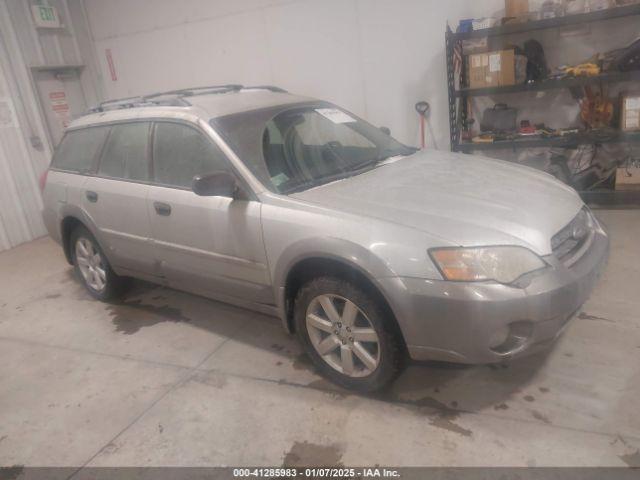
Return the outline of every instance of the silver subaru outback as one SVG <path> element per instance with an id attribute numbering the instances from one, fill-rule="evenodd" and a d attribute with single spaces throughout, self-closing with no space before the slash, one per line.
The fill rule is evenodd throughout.
<path id="1" fill-rule="evenodd" d="M 92 296 L 107 301 L 122 293 L 126 277 L 136 277 L 280 317 L 285 329 L 296 333 L 316 367 L 331 380 L 347 388 L 368 392 L 385 386 L 397 376 L 407 359 L 475 363 L 497 362 L 536 351 L 555 340 L 591 292 L 608 254 L 608 235 L 573 189 L 540 171 L 484 158 L 438 151 L 417 151 L 354 115 L 327 102 L 292 95 L 278 88 L 230 85 L 176 91 L 107 102 L 72 123 L 57 148 L 44 183 L 44 219 L 51 236 L 58 241 Z"/>

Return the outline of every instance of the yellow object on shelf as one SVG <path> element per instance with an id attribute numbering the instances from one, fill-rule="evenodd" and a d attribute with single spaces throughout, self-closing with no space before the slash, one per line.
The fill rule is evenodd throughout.
<path id="1" fill-rule="evenodd" d="M 481 134 L 483 135 L 476 136 L 472 138 L 472 142 L 475 143 L 493 143 L 494 141 L 494 136 L 490 134 Z"/>
<path id="2" fill-rule="evenodd" d="M 584 63 L 575 66 L 569 67 L 565 67 L 564 71 L 566 75 L 575 76 L 595 76 L 600 74 L 600 68 L 597 64 L 593 63 Z"/>

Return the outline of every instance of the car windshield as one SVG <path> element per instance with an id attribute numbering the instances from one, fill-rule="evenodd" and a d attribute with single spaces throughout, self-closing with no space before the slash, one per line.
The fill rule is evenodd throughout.
<path id="1" fill-rule="evenodd" d="M 240 157 L 265 186 L 274 192 L 286 194 L 296 192 L 361 173 L 375 167 L 389 157 L 412 154 L 416 149 L 404 145 L 374 126 L 332 105 L 324 104 L 291 107 L 262 117 L 259 127 L 252 127 L 248 117 L 253 112 L 246 112 L 245 122 L 240 122 L 236 119 L 216 119 L 216 123 L 236 150 Z M 254 140 L 257 135 L 260 143 L 253 150 L 249 146 Z"/>

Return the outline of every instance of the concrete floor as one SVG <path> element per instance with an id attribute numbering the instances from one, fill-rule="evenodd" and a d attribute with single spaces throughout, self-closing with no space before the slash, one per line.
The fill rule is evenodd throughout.
<path id="1" fill-rule="evenodd" d="M 362 397 L 337 390 L 313 372 L 294 339 L 283 332 L 278 320 L 165 288 L 139 283 L 120 305 L 106 305 L 91 299 L 74 277 L 59 247 L 47 237 L 0 254 L 0 465 L 54 466 L 239 465 L 408 465 L 611 466 L 640 465 L 640 211 L 598 211 L 612 237 L 611 260 L 597 291 L 551 352 L 500 366 L 459 367 L 441 364 L 411 366 L 388 394 Z"/>

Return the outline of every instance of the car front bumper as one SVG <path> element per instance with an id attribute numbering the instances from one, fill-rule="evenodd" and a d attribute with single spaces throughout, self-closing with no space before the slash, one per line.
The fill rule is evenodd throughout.
<path id="1" fill-rule="evenodd" d="M 378 280 L 396 316 L 412 359 L 417 360 L 438 360 L 472 364 L 497 362 L 538 351 L 553 342 L 562 332 L 592 291 L 608 257 L 609 240 L 604 230 L 596 229 L 590 247 L 576 263 L 567 268 L 552 256 L 544 258 L 551 266 L 526 278 L 526 286 L 517 287 L 490 282 L 470 283 L 395 277 Z"/>

